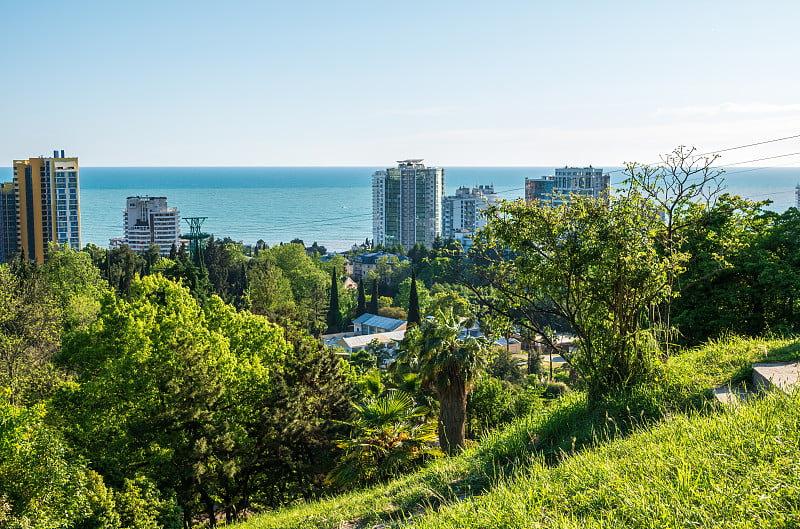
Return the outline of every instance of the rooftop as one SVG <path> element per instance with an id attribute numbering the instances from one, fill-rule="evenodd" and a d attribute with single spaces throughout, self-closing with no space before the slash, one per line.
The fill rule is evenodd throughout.
<path id="1" fill-rule="evenodd" d="M 384 344 L 394 341 L 398 341 L 402 340 L 406 332 L 405 330 L 391 332 L 363 335 L 342 338 L 338 341 L 344 342 L 350 349 L 355 348 L 364 347 L 374 340 L 377 340 L 379 343 Z"/>
<path id="2" fill-rule="evenodd" d="M 358 255 L 354 259 L 356 263 L 365 264 L 376 264 L 379 258 L 384 256 L 393 257 L 391 256 L 397 257 L 398 261 L 412 261 L 407 256 L 380 251 L 380 252 L 367 253 Z"/>
<path id="3" fill-rule="evenodd" d="M 353 323 L 373 327 L 390 330 L 394 330 L 407 322 L 405 321 L 366 313 L 353 320 Z"/>

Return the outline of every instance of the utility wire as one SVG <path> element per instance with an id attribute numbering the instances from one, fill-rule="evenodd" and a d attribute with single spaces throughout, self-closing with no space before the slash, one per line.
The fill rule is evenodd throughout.
<path id="1" fill-rule="evenodd" d="M 266 232 L 283 231 L 299 227 L 310 226 L 320 223 L 325 223 L 338 220 L 347 220 L 359 218 L 372 217 L 374 213 L 365 213 L 338 217 L 312 220 L 294 223 L 286 225 L 273 225 L 266 229 Z M 778 138 L 711 151 L 696 155 L 700 157 L 722 152 L 726 152 L 793 139 L 800 138 L 800 134 L 796 135 Z M 793 156 L 800 155 L 800 152 L 796 152 L 779 155 L 749 160 L 722 165 L 721 168 L 775 159 Z M 496 195 L 503 195 L 525 190 L 525 187 L 519 187 L 497 192 Z M 764 169 L 764 167 L 760 167 L 725 173 L 728 174 L 735 174 Z M 611 174 L 618 173 L 626 170 L 626 167 L 607 172 L 606 174 Z M 765 196 L 789 193 L 789 191 L 781 192 L 752 196 Z M 615 184 L 620 184 L 623 182 L 618 182 Z"/>
<path id="2" fill-rule="evenodd" d="M 800 138 L 800 134 L 791 136 L 769 140 L 748 144 L 739 146 L 716 150 L 700 154 L 697 156 L 705 156 L 711 154 L 717 154 L 723 152 L 756 146 L 766 144 L 798 138 Z"/>
<path id="3" fill-rule="evenodd" d="M 738 165 L 742 165 L 748 163 L 774 159 L 792 156 L 800 155 L 800 152 L 791 153 L 762 158 L 733 163 L 722 165 L 721 168 Z"/>
<path id="4" fill-rule="evenodd" d="M 695 156 L 700 157 L 718 153 L 731 151 L 761 145 L 800 138 L 800 134 L 796 135 L 772 139 L 738 146 L 721 149 L 695 155 Z M 606 174 L 611 174 L 621 172 L 626 170 L 626 168 L 622 168 L 611 171 Z M 739 164 L 748 163 L 760 160 L 752 160 L 748 162 L 739 162 Z M 659 162 L 648 164 L 643 165 L 657 165 Z M 728 166 L 738 164 L 725 164 Z M 763 159 L 769 159 L 768 157 Z"/>

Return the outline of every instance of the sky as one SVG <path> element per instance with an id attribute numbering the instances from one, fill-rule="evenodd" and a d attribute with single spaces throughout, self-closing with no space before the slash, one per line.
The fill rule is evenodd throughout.
<path id="1" fill-rule="evenodd" d="M 446 166 L 619 166 L 626 162 L 652 163 L 678 145 L 692 145 L 705 152 L 800 134 L 799 1 L 782 1 L 501 1 L 235 1 L 74 1 L 0 0 L 0 165 L 63 148 L 86 166 L 385 166 L 403 158 L 423 158 L 428 164 Z M 723 153 L 725 164 L 800 152 L 800 138 Z M 800 155 L 755 162 L 751 165 L 800 166 Z"/>

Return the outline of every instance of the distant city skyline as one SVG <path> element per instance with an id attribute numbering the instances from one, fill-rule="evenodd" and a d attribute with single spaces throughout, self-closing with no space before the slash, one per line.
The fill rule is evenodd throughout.
<path id="1" fill-rule="evenodd" d="M 421 158 L 431 166 L 619 166 L 626 162 L 658 162 L 658 156 L 683 143 L 707 152 L 800 133 L 800 73 L 794 66 L 800 38 L 795 26 L 800 14 L 800 3 L 787 1 L 726 1 L 650 3 L 577 1 L 564 3 L 439 1 L 391 3 L 237 1 L 226 3 L 145 0 L 134 3 L 86 1 L 72 2 L 4 2 L 0 65 L 8 80 L 0 85 L 0 166 L 9 167 L 15 158 L 36 156 L 58 146 L 81 157 L 82 167 L 151 166 L 385 166 L 403 158 Z M 723 153 L 722 165 L 800 152 L 800 141 L 795 140 Z M 748 165 L 798 166 L 800 157 L 792 155 Z"/>

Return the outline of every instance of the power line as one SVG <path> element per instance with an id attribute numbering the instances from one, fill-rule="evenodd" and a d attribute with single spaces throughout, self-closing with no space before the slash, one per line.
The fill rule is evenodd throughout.
<path id="1" fill-rule="evenodd" d="M 753 143 L 711 151 L 696 155 L 698 157 L 706 156 L 712 154 L 716 154 L 722 152 L 726 152 L 761 145 L 783 141 L 791 139 L 800 138 L 800 134 L 791 136 L 771 139 Z M 607 174 L 611 174 L 621 172 L 626 170 L 626 168 L 622 168 L 608 172 Z M 760 160 L 752 160 L 747 162 L 739 162 L 739 164 L 748 163 Z M 655 165 L 659 162 L 648 164 L 644 165 Z M 737 164 L 726 164 L 728 166 Z M 770 158 L 764 158 L 765 160 Z"/>
<path id="2" fill-rule="evenodd" d="M 369 217 L 373 217 L 373 213 L 364 213 L 330 218 L 305 221 L 282 225 L 283 226 L 274 224 L 264 230 L 269 232 L 280 231 L 284 231 L 300 227 L 313 226 L 320 223 L 326 223 L 341 220 L 350 220 Z M 796 135 L 766 140 L 712 151 L 696 155 L 699 157 L 717 153 L 727 152 L 752 147 L 794 139 L 800 138 L 800 134 Z M 799 155 L 799 152 L 785 154 L 749 160 L 727 164 L 720 167 L 722 168 L 775 159 Z M 519 187 L 497 192 L 496 195 L 503 195 L 525 190 L 525 187 Z M 729 174 L 735 174 L 764 169 L 766 169 L 761 167 L 726 173 Z M 626 170 L 626 167 L 607 172 L 606 174 L 611 174 L 618 173 Z M 754 196 L 770 196 L 768 194 Z M 772 194 L 782 194 L 782 192 Z"/>
<path id="3" fill-rule="evenodd" d="M 712 151 L 705 153 L 700 154 L 697 156 L 705 156 L 711 154 L 717 154 L 723 152 L 756 146 L 766 144 L 798 138 L 800 138 L 800 134 L 792 136 L 786 137 L 763 141 L 744 145 L 717 150 Z"/>
<path id="4" fill-rule="evenodd" d="M 733 163 L 723 165 L 721 168 L 732 166 L 739 165 L 761 161 L 774 159 L 792 156 L 800 155 L 800 152 L 791 153 L 762 158 Z"/>

